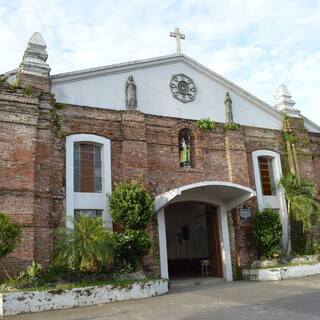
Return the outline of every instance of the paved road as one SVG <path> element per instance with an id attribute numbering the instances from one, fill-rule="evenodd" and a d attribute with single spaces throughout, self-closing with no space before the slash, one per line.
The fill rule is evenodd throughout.
<path id="1" fill-rule="evenodd" d="M 36 320 L 40 319 L 51 320 L 61 319 L 66 320 L 83 320 L 87 319 L 98 320 L 102 319 L 113 320 L 142 320 L 146 319 L 161 320 L 181 319 L 185 320 L 194 319 L 211 319 L 218 320 L 223 319 L 234 320 L 283 320 L 287 319 L 294 320 L 320 320 L 320 275 L 306 278 L 277 282 L 260 283 L 252 282 L 216 283 L 212 285 L 173 289 L 169 294 L 162 296 L 141 300 L 121 302 L 89 307 L 16 316 L 8 319 L 29 320 Z"/>

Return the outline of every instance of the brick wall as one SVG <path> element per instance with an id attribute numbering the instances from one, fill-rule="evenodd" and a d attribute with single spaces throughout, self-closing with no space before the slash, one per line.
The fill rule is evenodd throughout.
<path id="1" fill-rule="evenodd" d="M 89 133 L 105 137 L 111 140 L 112 183 L 135 178 L 141 178 L 154 196 L 182 185 L 209 180 L 218 180 L 234 182 L 255 189 L 252 165 L 251 152 L 260 149 L 272 150 L 281 153 L 283 162 L 286 163 L 286 152 L 282 140 L 280 131 L 248 127 L 244 126 L 235 131 L 224 132 L 222 125 L 217 124 L 213 132 L 206 132 L 197 128 L 195 121 L 149 115 L 133 111 L 117 111 L 68 105 L 64 109 L 59 111 L 61 118 L 61 137 L 57 138 L 52 133 L 52 124 L 50 116 L 51 97 L 47 92 L 48 84 L 42 85 L 37 81 L 31 96 L 24 96 L 22 90 L 14 90 L 5 84 L 0 84 L 0 168 L 0 211 L 9 213 L 16 220 L 22 223 L 24 236 L 22 243 L 10 257 L 22 268 L 34 259 L 45 265 L 49 263 L 52 247 L 52 229 L 64 221 L 65 173 L 65 135 L 79 133 Z M 296 131 L 305 138 L 298 151 L 300 170 L 302 174 L 312 179 L 320 190 L 320 134 L 309 134 L 300 126 Z M 234 246 L 237 250 L 239 263 L 244 264 L 255 257 L 255 249 L 252 240 L 250 224 L 234 223 Z M 179 168 L 178 139 L 179 131 L 184 128 L 189 128 L 194 133 L 194 147 L 195 163 L 193 168 Z M 158 272 L 158 249 L 155 245 L 153 252 L 145 260 L 145 266 Z M 150 227 L 150 232 L 156 237 L 157 227 L 154 222 Z M 254 198 L 249 204 L 254 207 L 256 203 Z M 28 78 L 28 85 L 33 82 Z"/>

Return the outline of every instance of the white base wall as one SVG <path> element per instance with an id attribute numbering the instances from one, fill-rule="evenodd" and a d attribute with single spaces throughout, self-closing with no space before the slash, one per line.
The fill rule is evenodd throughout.
<path id="1" fill-rule="evenodd" d="M 312 275 L 320 274 L 320 263 L 316 264 L 304 265 L 281 267 L 277 268 L 255 269 L 246 269 L 242 271 L 243 278 L 246 280 L 267 281 L 276 281 L 289 279 L 294 278 L 304 277 Z"/>
<path id="2" fill-rule="evenodd" d="M 135 283 L 132 285 L 125 287 L 116 287 L 112 285 L 100 286 L 95 286 L 83 288 L 76 288 L 62 291 L 56 290 L 20 292 L 0 293 L 0 316 L 7 316 L 25 313 L 45 311 L 57 309 L 63 309 L 100 304 L 133 299 L 138 299 L 156 296 L 168 292 L 168 281 L 164 279 L 152 281 L 144 283 Z"/>

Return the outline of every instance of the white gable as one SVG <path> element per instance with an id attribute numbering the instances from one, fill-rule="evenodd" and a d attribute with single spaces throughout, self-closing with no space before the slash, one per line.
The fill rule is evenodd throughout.
<path id="1" fill-rule="evenodd" d="M 182 55 L 175 55 L 159 58 L 74 72 L 52 76 L 52 90 L 58 102 L 86 106 L 119 110 L 125 110 L 125 84 L 129 75 L 133 75 L 137 88 L 138 110 L 144 113 L 165 116 L 176 117 L 196 120 L 209 117 L 218 122 L 225 122 L 225 113 L 224 100 L 226 92 L 229 90 L 233 105 L 234 122 L 244 125 L 276 129 L 282 129 L 282 118 L 279 112 L 265 103 L 208 69 L 200 65 L 192 59 Z M 169 85 L 172 74 L 182 73 L 193 79 L 197 90 L 195 101 L 183 103 L 173 97 Z"/>

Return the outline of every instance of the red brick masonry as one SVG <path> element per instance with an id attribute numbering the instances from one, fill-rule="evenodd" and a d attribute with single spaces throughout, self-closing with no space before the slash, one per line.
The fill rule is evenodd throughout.
<path id="1" fill-rule="evenodd" d="M 21 269 L 33 260 L 48 266 L 52 249 L 52 230 L 64 221 L 63 205 L 65 194 L 65 135 L 77 133 L 86 133 L 99 135 L 111 139 L 112 175 L 112 183 L 137 178 L 142 179 L 154 196 L 179 186 L 196 182 L 211 180 L 228 181 L 255 188 L 252 165 L 251 154 L 254 150 L 265 149 L 280 153 L 283 165 L 287 165 L 286 149 L 283 143 L 281 131 L 242 126 L 234 131 L 224 132 L 222 125 L 218 123 L 212 133 L 197 129 L 196 122 L 184 119 L 156 116 L 133 111 L 118 111 L 80 106 L 67 105 L 64 109 L 59 111 L 61 118 L 61 137 L 57 138 L 52 132 L 51 102 L 52 98 L 49 92 L 50 84 L 45 80 L 29 78 L 23 79 L 22 85 L 31 86 L 31 95 L 24 95 L 23 89 L 15 89 L 4 83 L 0 83 L 0 212 L 8 213 L 23 225 L 23 240 L 15 252 L 10 255 L 11 264 Z M 291 128 L 299 139 L 296 145 L 299 167 L 301 174 L 313 180 L 320 190 L 320 134 L 311 134 L 304 129 L 302 120 L 291 118 Z M 231 235 L 230 235 L 234 261 L 244 264 L 254 258 L 256 253 L 251 235 L 251 224 L 238 221 L 230 214 Z M 194 135 L 194 150 L 195 166 L 191 168 L 179 168 L 178 139 L 179 131 L 184 128 L 190 128 Z M 157 248 L 157 227 L 155 222 L 149 226 L 156 242 L 153 251 L 145 262 L 147 268 L 157 273 L 159 266 Z M 254 198 L 248 205 L 257 206 Z"/>

